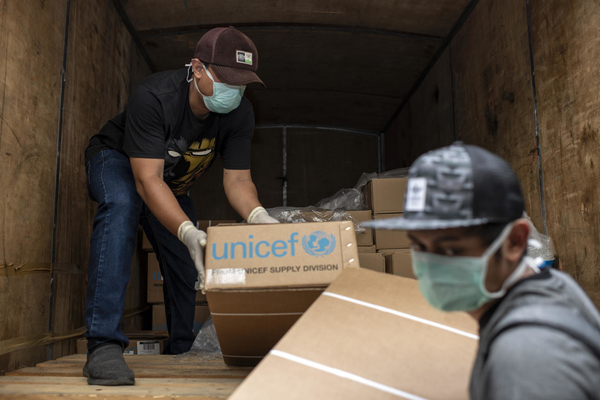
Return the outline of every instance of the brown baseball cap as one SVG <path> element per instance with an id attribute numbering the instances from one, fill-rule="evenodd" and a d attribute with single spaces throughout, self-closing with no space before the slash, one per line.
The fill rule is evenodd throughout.
<path id="1" fill-rule="evenodd" d="M 233 27 L 222 27 L 212 29 L 202 36 L 196 46 L 194 57 L 205 63 L 211 64 L 213 70 L 221 81 L 227 84 L 238 86 L 256 82 L 265 85 L 256 73 L 258 66 L 258 53 L 256 47 L 250 38 Z"/>

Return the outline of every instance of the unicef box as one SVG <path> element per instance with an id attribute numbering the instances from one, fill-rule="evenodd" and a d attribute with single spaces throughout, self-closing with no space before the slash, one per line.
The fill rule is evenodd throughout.
<path id="1" fill-rule="evenodd" d="M 205 262 L 207 299 L 224 357 L 225 363 L 233 365 L 256 365 L 283 336 L 325 289 L 346 268 L 359 268 L 359 263 L 353 223 L 349 221 L 336 222 L 254 225 L 224 225 L 208 228 Z"/>

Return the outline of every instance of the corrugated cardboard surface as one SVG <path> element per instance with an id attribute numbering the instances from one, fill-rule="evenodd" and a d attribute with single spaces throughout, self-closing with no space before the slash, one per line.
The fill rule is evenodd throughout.
<path id="1" fill-rule="evenodd" d="M 155 304 L 152 308 L 152 330 L 158 332 L 167 332 L 167 326 L 165 304 Z M 193 330 L 195 334 L 197 334 L 206 320 L 209 318 L 210 314 L 209 307 L 206 305 L 198 305 L 198 303 L 195 307 L 195 313 Z"/>
<path id="2" fill-rule="evenodd" d="M 324 288 L 304 289 L 288 289 L 221 291 L 208 292 L 208 296 L 211 312 L 223 354 L 226 363 L 236 365 L 256 365 L 311 305 L 322 292 Z"/>
<path id="3" fill-rule="evenodd" d="M 359 253 L 360 268 L 363 268 L 378 272 L 382 272 L 382 273 L 386 272 L 386 260 L 383 255 L 376 253 Z"/>
<path id="4" fill-rule="evenodd" d="M 149 304 L 164 303 L 164 298 L 163 285 L 164 283 L 157 258 L 153 252 L 147 253 L 148 261 L 148 280 L 147 301 Z M 199 290 L 196 295 L 196 302 L 206 302 L 206 296 Z"/>
<path id="5" fill-rule="evenodd" d="M 214 227 L 209 228 L 206 259 L 207 277 L 206 283 L 208 300 L 226 364 L 255 365 L 277 342 L 328 285 L 346 268 L 358 268 L 359 262 L 353 223 L 349 221 L 313 223 L 261 225 L 245 225 Z"/>
<path id="6" fill-rule="evenodd" d="M 373 240 L 373 230 L 370 228 L 366 228 L 364 232 L 356 235 L 357 245 L 360 246 L 368 246 L 373 245 L 374 241 Z M 360 222 L 363 222 L 372 220 L 372 210 L 359 210 L 357 211 L 345 211 L 349 214 L 355 219 Z"/>
<path id="7" fill-rule="evenodd" d="M 417 279 L 412 269 L 412 260 L 411 253 L 409 249 L 396 249 L 390 254 L 385 256 L 386 264 L 386 272 L 395 275 L 408 278 Z"/>
<path id="8" fill-rule="evenodd" d="M 391 249 L 410 248 L 411 243 L 407 231 L 375 229 L 374 234 L 375 242 L 377 249 Z M 374 220 L 393 218 L 402 216 L 402 214 L 374 214 Z"/>
<path id="9" fill-rule="evenodd" d="M 358 246 L 358 253 L 375 253 L 377 252 L 375 244 L 370 246 Z"/>
<path id="10" fill-rule="evenodd" d="M 325 292 L 336 297 L 323 294 L 274 348 L 281 355 L 269 354 L 242 384 L 230 398 L 234 400 L 247 399 L 393 399 L 404 398 L 397 393 L 407 393 L 427 399 L 467 399 L 470 373 L 477 349 L 477 323 L 464 313 L 441 313 L 429 306 L 420 294 L 416 280 L 375 273 L 364 269 L 348 269 Z M 464 332 L 460 334 L 405 317 L 412 316 Z M 289 356 L 299 358 L 290 361 Z"/>
<path id="11" fill-rule="evenodd" d="M 385 179 L 373 179 L 366 185 L 364 193 L 365 197 L 365 205 L 367 209 L 371 209 L 375 214 L 380 213 L 400 213 L 404 211 L 404 200 L 408 178 L 389 178 Z"/>
<path id="12" fill-rule="evenodd" d="M 357 249 L 353 223 L 349 221 L 333 222 L 290 224 L 243 225 L 209 227 L 206 249 L 206 291 L 216 290 L 248 288 L 299 287 L 325 286 L 331 282 L 347 267 L 353 267 L 357 262 Z"/>

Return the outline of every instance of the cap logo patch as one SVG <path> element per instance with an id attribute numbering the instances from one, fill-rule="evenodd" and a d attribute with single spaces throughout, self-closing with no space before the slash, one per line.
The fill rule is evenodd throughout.
<path id="1" fill-rule="evenodd" d="M 237 50 L 236 51 L 236 55 L 237 55 L 236 59 L 237 63 L 240 63 L 249 65 L 253 65 L 252 57 L 253 53 Z"/>
<path id="2" fill-rule="evenodd" d="M 427 178 L 411 178 L 408 182 L 406 195 L 406 199 L 405 210 L 411 212 L 421 212 L 425 211 L 426 202 L 427 186 Z"/>

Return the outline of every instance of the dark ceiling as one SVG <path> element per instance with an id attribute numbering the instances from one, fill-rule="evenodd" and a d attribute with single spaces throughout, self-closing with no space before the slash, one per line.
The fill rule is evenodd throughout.
<path id="1" fill-rule="evenodd" d="M 381 131 L 388 122 L 444 42 L 468 4 L 468 0 L 171 0 L 119 0 L 155 71 L 180 68 L 191 59 L 197 41 L 203 33 L 216 26 L 234 26 L 249 36 L 256 44 L 260 57 L 259 74 L 268 87 L 249 86 L 246 93 L 254 106 L 258 124 L 304 124 Z"/>

